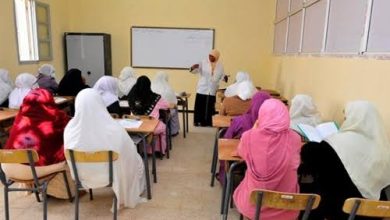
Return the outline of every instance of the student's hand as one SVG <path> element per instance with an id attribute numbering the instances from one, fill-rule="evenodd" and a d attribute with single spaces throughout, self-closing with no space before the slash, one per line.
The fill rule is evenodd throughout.
<path id="1" fill-rule="evenodd" d="M 195 64 L 191 66 L 189 70 L 191 72 L 195 69 L 199 68 L 199 64 Z"/>
<path id="2" fill-rule="evenodd" d="M 258 127 L 258 120 L 256 120 L 252 128 L 254 129 Z"/>

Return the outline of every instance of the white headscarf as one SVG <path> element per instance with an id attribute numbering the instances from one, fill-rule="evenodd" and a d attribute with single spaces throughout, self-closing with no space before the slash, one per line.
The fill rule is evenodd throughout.
<path id="1" fill-rule="evenodd" d="M 111 150 L 119 154 L 118 161 L 114 162 L 113 189 L 118 199 L 118 208 L 121 203 L 126 207 L 135 207 L 137 203 L 144 200 L 139 196 L 143 191 L 145 186 L 144 181 L 144 169 L 142 159 L 137 153 L 135 145 L 123 127 L 111 117 L 106 108 L 101 97 L 95 89 L 83 89 L 77 96 L 75 102 L 75 115 L 68 123 L 64 131 L 64 148 L 82 151 L 98 151 Z M 108 184 L 108 165 L 103 163 L 78 165 L 78 172 L 84 188 L 93 188 L 102 187 Z"/>
<path id="2" fill-rule="evenodd" d="M 5 101 L 6 101 L 8 97 L 12 90 L 12 85 L 11 81 L 9 77 L 9 72 L 5 69 L 0 69 L 0 105 Z"/>
<path id="3" fill-rule="evenodd" d="M 38 70 L 38 72 L 46 76 L 53 77 L 54 79 L 55 75 L 55 70 L 54 66 L 53 66 L 50 64 L 43 64 Z"/>
<path id="4" fill-rule="evenodd" d="M 12 91 L 9 96 L 9 108 L 19 108 L 21 105 L 25 96 L 29 93 L 31 89 L 39 87 L 36 83 L 36 79 L 32 74 L 28 73 L 20 73 L 16 78 L 15 83 L 15 87 Z"/>
<path id="5" fill-rule="evenodd" d="M 339 132 L 325 139 L 331 145 L 338 155 L 342 162 L 351 179 L 361 193 L 363 197 L 370 199 L 380 199 L 380 194 L 382 189 L 390 184 L 390 143 L 386 134 L 385 128 L 382 120 L 374 105 L 366 101 L 356 101 L 348 103 L 345 109 L 345 120 L 341 127 Z"/>
<path id="6" fill-rule="evenodd" d="M 247 100 L 251 99 L 256 92 L 256 88 L 254 86 L 252 82 L 247 80 L 248 81 L 244 81 L 238 84 L 238 92 L 237 94 L 239 98 L 243 100 Z"/>
<path id="7" fill-rule="evenodd" d="M 161 97 L 167 101 L 172 104 L 177 104 L 177 100 L 176 95 L 174 91 L 168 82 L 168 75 L 164 72 L 160 71 L 159 73 L 158 71 L 153 81 L 152 82 L 151 87 L 152 91 L 156 93 L 161 95 Z"/>
<path id="8" fill-rule="evenodd" d="M 289 110 L 291 122 L 290 125 L 291 128 L 298 132 L 301 132 L 299 128 L 296 126 L 299 124 L 305 124 L 313 126 L 315 126 L 321 123 L 321 118 L 316 106 L 311 96 L 306 95 L 302 94 L 299 94 L 294 97 L 291 102 L 291 106 Z"/>
<path id="9" fill-rule="evenodd" d="M 251 83 L 252 83 L 253 88 L 254 87 L 252 81 L 251 81 L 248 73 L 240 71 L 236 75 L 236 82 L 226 88 L 224 95 L 227 97 L 232 97 L 238 95 L 239 89 L 239 85 L 241 82 L 248 81 Z"/>
<path id="10" fill-rule="evenodd" d="M 131 67 L 124 67 L 121 72 L 119 78 L 118 83 L 119 93 L 119 97 L 126 96 L 127 96 L 130 91 L 135 84 L 137 79 L 134 69 Z"/>
<path id="11" fill-rule="evenodd" d="M 118 83 L 117 79 L 111 76 L 102 76 L 95 84 L 93 88 L 97 90 L 102 97 L 105 105 L 107 107 L 114 103 L 114 102 L 118 101 Z"/>

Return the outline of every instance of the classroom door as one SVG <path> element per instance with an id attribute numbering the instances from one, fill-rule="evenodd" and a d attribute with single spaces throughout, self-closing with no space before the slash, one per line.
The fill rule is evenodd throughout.
<path id="1" fill-rule="evenodd" d="M 111 75 L 111 51 L 109 47 L 110 43 L 108 43 L 109 39 L 107 35 L 101 34 L 77 34 L 65 33 L 66 55 L 66 69 L 77 68 L 81 70 L 83 76 L 86 80 L 87 84 L 92 87 L 99 78 L 104 75 Z"/>

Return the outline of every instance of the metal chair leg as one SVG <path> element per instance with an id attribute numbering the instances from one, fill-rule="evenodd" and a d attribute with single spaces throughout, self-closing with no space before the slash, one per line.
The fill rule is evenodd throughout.
<path id="1" fill-rule="evenodd" d="M 154 179 L 154 183 L 157 183 L 157 177 L 156 162 L 155 147 L 155 143 L 154 143 L 155 141 L 153 137 L 152 146 L 152 171 Z"/>
<path id="2" fill-rule="evenodd" d="M 79 189 L 77 188 L 75 195 L 75 220 L 79 220 Z"/>
<path id="3" fill-rule="evenodd" d="M 114 195 L 114 200 L 113 198 L 114 208 L 114 213 L 113 216 L 114 214 L 113 219 L 116 220 L 117 220 L 117 198 L 115 194 Z"/>
<path id="4" fill-rule="evenodd" d="M 9 220 L 9 206 L 8 191 L 8 186 L 4 186 L 4 196 L 5 212 L 5 219 L 8 220 Z"/>
<path id="5" fill-rule="evenodd" d="M 41 202 L 39 194 L 39 191 L 35 190 L 37 191 L 34 191 L 34 192 L 37 202 Z M 38 188 L 38 185 L 37 187 L 35 183 L 34 185 L 34 188 Z"/>
<path id="6" fill-rule="evenodd" d="M 66 173 L 66 171 L 62 171 L 63 176 L 67 192 L 70 203 L 71 202 L 73 201 L 71 192 L 68 180 Z"/>
<path id="7" fill-rule="evenodd" d="M 91 189 L 89 189 L 90 200 L 93 200 L 93 190 Z"/>
<path id="8" fill-rule="evenodd" d="M 146 138 L 144 135 L 142 139 L 143 151 L 144 163 L 146 179 L 147 193 L 147 198 L 150 200 L 152 198 L 151 193 L 150 174 L 149 176 L 149 165 L 148 161 L 147 152 Z"/>
<path id="9" fill-rule="evenodd" d="M 47 220 L 47 189 L 48 183 L 46 182 L 44 182 L 42 188 L 43 205 L 43 219 L 46 220 Z"/>

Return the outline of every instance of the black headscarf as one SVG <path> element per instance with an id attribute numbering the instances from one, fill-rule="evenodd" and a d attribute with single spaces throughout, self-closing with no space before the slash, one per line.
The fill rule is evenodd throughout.
<path id="1" fill-rule="evenodd" d="M 157 102 L 160 100 L 161 96 L 155 93 L 151 90 L 151 82 L 147 76 L 141 76 L 137 79 L 136 83 L 130 91 L 128 95 L 128 100 L 130 109 L 133 114 L 138 115 L 149 115 L 153 110 Z"/>
<path id="2" fill-rule="evenodd" d="M 88 88 L 88 86 L 84 84 L 81 73 L 82 72 L 78 69 L 71 69 L 66 72 L 66 73 L 62 79 L 59 84 L 58 90 L 58 94 L 62 96 L 75 96 L 79 93 L 78 92 L 85 88 Z"/>

